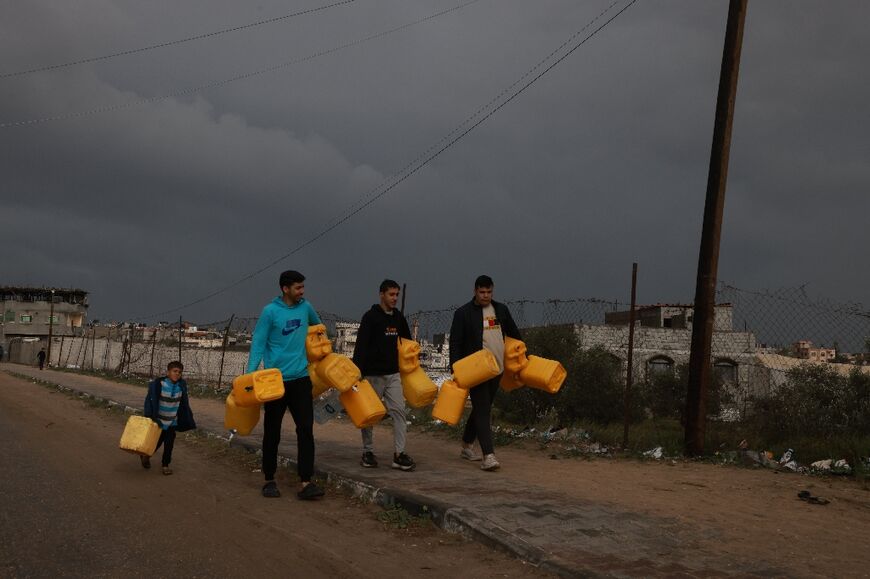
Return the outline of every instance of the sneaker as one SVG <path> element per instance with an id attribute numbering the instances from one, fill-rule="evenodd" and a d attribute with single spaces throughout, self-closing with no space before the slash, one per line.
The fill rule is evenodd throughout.
<path id="1" fill-rule="evenodd" d="M 499 469 L 500 465 L 496 458 L 494 454 L 491 453 L 484 456 L 482 465 L 481 466 L 481 470 L 489 471 L 493 471 Z"/>
<path id="2" fill-rule="evenodd" d="M 398 454 L 394 454 L 393 461 L 391 467 L 394 469 L 399 469 L 403 471 L 411 471 L 416 468 L 416 464 L 411 457 L 404 452 Z"/>
<path id="3" fill-rule="evenodd" d="M 298 498 L 302 500 L 313 500 L 320 497 L 324 496 L 324 491 L 314 483 L 310 483 L 302 487 L 304 488 L 297 493 Z"/>
<path id="4" fill-rule="evenodd" d="M 172 469 L 168 466 L 163 466 L 162 469 L 162 474 L 165 475 L 172 475 L 173 473 Z"/>
<path id="5" fill-rule="evenodd" d="M 151 468 L 150 459 L 149 457 L 142 455 L 140 455 L 140 459 L 142 467 L 145 469 L 149 469 Z"/>
<path id="6" fill-rule="evenodd" d="M 473 448 L 469 447 L 463 447 L 460 454 L 460 458 L 470 461 L 480 461 L 481 457 L 474 452 Z"/>
<path id="7" fill-rule="evenodd" d="M 262 493 L 263 497 L 270 498 L 279 498 L 281 495 L 279 490 L 275 481 L 269 481 L 264 484 L 262 489 Z"/>
<path id="8" fill-rule="evenodd" d="M 365 451 L 362 455 L 360 465 L 365 468 L 377 468 L 378 464 L 377 460 L 373 452 L 369 451 Z"/>

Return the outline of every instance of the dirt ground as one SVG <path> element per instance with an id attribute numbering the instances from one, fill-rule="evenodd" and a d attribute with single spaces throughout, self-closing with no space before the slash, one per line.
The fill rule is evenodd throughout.
<path id="1" fill-rule="evenodd" d="M 178 438 L 173 460 L 174 476 L 162 476 L 159 467 L 159 450 L 151 470 L 143 470 L 137 457 L 117 448 L 125 417 L 118 412 L 94 406 L 51 389 L 0 374 L 0 459 L 4 476 L 0 477 L 0 577 L 116 577 L 120 576 L 239 577 L 543 577 L 547 575 L 517 560 L 438 530 L 428 523 L 405 531 L 378 521 L 379 507 L 361 504 L 331 488 L 321 502 L 303 502 L 295 498 L 292 479 L 278 477 L 285 496 L 271 501 L 258 495 L 263 480 L 252 457 L 200 437 Z"/>
<path id="2" fill-rule="evenodd" d="M 844 477 L 820 477 L 760 468 L 756 469 L 683 460 L 643 460 L 575 457 L 559 458 L 558 446 L 522 441 L 496 449 L 504 469 L 509 468 L 512 477 L 569 494 L 575 499 L 613 506 L 620 510 L 650 514 L 674 520 L 698 531 L 697 539 L 689 546 L 701 553 L 723 556 L 727 559 L 764 561 L 791 576 L 840 577 L 870 577 L 870 489 L 867 482 Z M 826 505 L 811 504 L 797 498 L 797 493 L 803 490 L 831 501 Z M 444 444 L 445 435 L 430 436 L 435 444 Z"/>
<path id="3" fill-rule="evenodd" d="M 242 570 L 256 576 L 293 569 L 306 576 L 391 576 L 445 572 L 458 577 L 539 576 L 541 572 L 485 548 L 433 530 L 409 532 L 385 531 L 375 518 L 379 509 L 360 505 L 334 491 L 322 503 L 301 503 L 289 494 L 274 504 L 257 496 L 262 477 L 247 464 L 196 438 L 178 447 L 175 476 L 162 478 L 158 470 L 143 471 L 135 458 L 116 449 L 123 418 L 85 405 L 64 395 L 0 372 L 0 453 L 5 475 L 0 482 L 0 577 L 9 569 L 17 576 L 57 574 L 58 569 L 89 575 L 113 575 L 161 563 L 152 554 L 174 541 L 184 547 L 184 556 L 168 550 L 183 576 L 226 574 Z M 544 487 L 577 503 L 612 507 L 612 512 L 649 514 L 679 530 L 678 548 L 685 559 L 758 563 L 758 568 L 772 570 L 771 576 L 806 577 L 869 577 L 870 569 L 870 493 L 865 482 L 839 477 L 812 477 L 799 474 L 686 461 L 651 461 L 563 456 L 554 444 L 544 447 L 529 441 L 496 448 L 502 467 L 493 480 Z M 408 447 L 423 472 L 451 456 L 451 464 L 477 469 L 454 459 L 459 440 L 416 430 L 409 433 Z M 357 429 L 333 421 L 315 430 L 320 446 L 333 449 L 333 460 L 356 461 L 359 436 Z M 386 452 L 391 440 L 388 426 L 376 426 L 376 452 Z M 813 505 L 796 498 L 802 489 L 830 500 L 828 505 Z M 200 417 L 220 402 L 196 400 Z M 613 547 L 630 559 L 633 546 L 628 542 Z M 142 544 L 144 529 L 159 529 Z M 26 573 L 29 564 L 41 572 Z M 413 490 L 414 476 L 405 483 Z"/>

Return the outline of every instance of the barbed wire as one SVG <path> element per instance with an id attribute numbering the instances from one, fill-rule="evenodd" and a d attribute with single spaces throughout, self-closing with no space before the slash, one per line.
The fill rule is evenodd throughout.
<path id="1" fill-rule="evenodd" d="M 860 307 L 823 298 L 811 299 L 802 287 L 765 291 L 741 289 L 725 283 L 718 286 L 711 357 L 713 377 L 708 396 L 708 431 L 725 436 L 782 442 L 809 433 L 825 440 L 870 435 L 870 319 Z M 532 422 L 543 417 L 561 424 L 584 420 L 602 423 L 623 420 L 623 397 L 628 369 L 629 305 L 621 301 L 596 298 L 520 299 L 505 301 L 519 325 L 530 354 L 561 361 L 569 376 L 558 396 L 527 390 L 497 400 L 504 417 Z M 102 372 L 151 376 L 159 374 L 169 361 L 181 358 L 188 379 L 226 393 L 232 378 L 247 371 L 249 340 L 259 316 L 233 317 L 227 346 L 208 348 L 186 340 L 179 346 L 175 329 L 165 327 L 162 335 L 148 328 L 117 325 L 106 328 L 89 327 L 80 336 L 66 337 L 52 353 L 52 364 Z M 690 304 L 652 304 L 637 306 L 632 358 L 633 421 L 653 420 L 658 433 L 679 428 L 685 406 L 693 311 Z M 449 377 L 449 334 L 456 306 L 407 313 L 408 322 L 422 347 L 421 365 L 438 383 Z M 353 352 L 355 318 L 331 312 L 319 312 L 337 352 L 350 356 Z M 16 344 L 11 356 L 35 357 L 35 352 L 22 354 L 24 345 Z M 220 337 L 230 318 L 217 322 Z"/>

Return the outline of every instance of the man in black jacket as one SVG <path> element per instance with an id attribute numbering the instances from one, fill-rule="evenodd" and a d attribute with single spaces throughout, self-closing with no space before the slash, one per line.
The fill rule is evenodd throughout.
<path id="1" fill-rule="evenodd" d="M 394 453 L 391 468 L 407 471 L 413 470 L 417 464 L 405 453 L 406 433 L 407 429 L 403 391 L 398 366 L 397 342 L 399 337 L 410 339 L 410 331 L 402 313 L 396 306 L 400 291 L 398 283 L 387 278 L 380 285 L 380 301 L 362 316 L 353 355 L 353 361 L 359 368 L 365 379 L 369 381 L 379 397 L 383 399 L 393 422 L 394 440 Z M 364 468 L 373 468 L 378 466 L 374 452 L 372 427 L 362 428 L 363 453 L 360 463 Z"/>
<path id="2" fill-rule="evenodd" d="M 492 300 L 494 282 L 489 276 L 481 275 L 475 281 L 474 296 L 471 301 L 457 309 L 454 315 L 450 333 L 450 363 L 451 367 L 455 362 L 484 348 L 492 352 L 498 363 L 500 372 L 504 370 L 504 336 L 522 340 L 521 336 L 508 308 L 503 304 Z M 500 465 L 494 454 L 491 430 L 491 407 L 499 386 L 500 375 L 470 389 L 472 411 L 466 424 L 463 436 L 463 446 L 460 457 L 470 461 L 482 460 L 473 451 L 473 443 L 477 438 L 484 456 L 481 469 L 489 471 L 498 469 Z"/>

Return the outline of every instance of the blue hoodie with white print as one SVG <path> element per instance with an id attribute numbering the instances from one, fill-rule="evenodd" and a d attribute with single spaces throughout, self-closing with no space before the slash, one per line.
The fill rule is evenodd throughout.
<path id="1" fill-rule="evenodd" d="M 305 345 L 309 325 L 321 324 L 320 318 L 308 301 L 303 298 L 290 307 L 278 296 L 264 308 L 254 330 L 247 371 L 252 372 L 256 370 L 262 360 L 264 368 L 276 368 L 280 370 L 285 381 L 293 380 L 308 376 L 306 349 Z"/>

